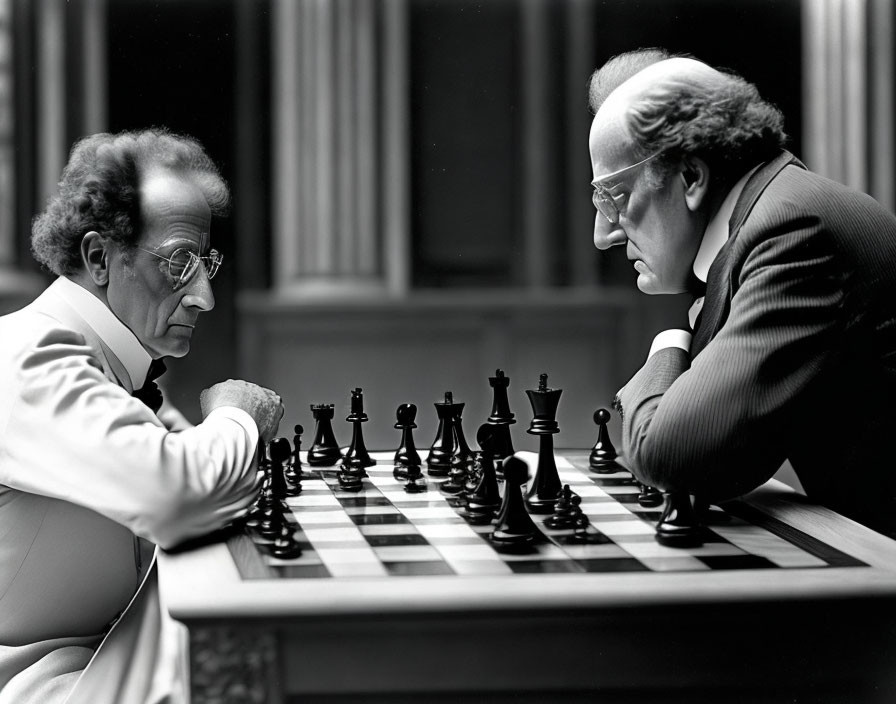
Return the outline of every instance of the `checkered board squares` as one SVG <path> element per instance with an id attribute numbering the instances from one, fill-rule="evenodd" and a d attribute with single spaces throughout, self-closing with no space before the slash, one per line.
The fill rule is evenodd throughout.
<path id="1" fill-rule="evenodd" d="M 339 487 L 335 468 L 303 468 L 302 494 L 286 500 L 303 554 L 296 559 L 280 560 L 267 555 L 263 539 L 251 537 L 258 545 L 247 550 L 245 535 L 230 539 L 231 548 L 243 578 L 298 578 L 421 577 L 429 575 L 488 576 L 530 573 L 646 571 L 656 572 L 856 566 L 865 564 L 738 501 L 710 510 L 704 545 L 685 549 L 662 546 L 655 539 L 655 527 L 661 509 L 646 509 L 637 502 L 639 489 L 627 471 L 599 475 L 589 471 L 585 453 L 560 453 L 555 458 L 560 480 L 582 498 L 580 506 L 590 522 L 587 541 L 576 540 L 570 531 L 550 530 L 543 523 L 545 516 L 532 516 L 545 537 L 530 553 L 515 555 L 496 553 L 487 538 L 494 526 L 471 526 L 458 512 L 457 501 L 438 490 L 441 481 L 427 476 L 428 491 L 408 494 L 393 476 L 392 453 L 371 453 L 377 464 L 368 468 L 361 492 L 346 492 Z M 530 464 L 533 475 L 538 458 L 532 453 L 520 453 Z M 252 567 L 244 567 L 251 552 Z"/>

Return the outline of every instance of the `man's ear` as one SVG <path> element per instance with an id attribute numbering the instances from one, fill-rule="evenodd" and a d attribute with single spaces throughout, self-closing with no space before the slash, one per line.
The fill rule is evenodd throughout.
<path id="1" fill-rule="evenodd" d="M 686 202 L 689 210 L 696 213 L 706 201 L 709 188 L 710 178 L 709 167 L 703 159 L 695 156 L 686 156 L 682 161 L 680 176 L 683 182 Z"/>
<path id="2" fill-rule="evenodd" d="M 104 286 L 108 284 L 109 276 L 107 242 L 97 231 L 89 231 L 82 239 L 80 247 L 82 261 L 86 273 L 97 286 Z"/>

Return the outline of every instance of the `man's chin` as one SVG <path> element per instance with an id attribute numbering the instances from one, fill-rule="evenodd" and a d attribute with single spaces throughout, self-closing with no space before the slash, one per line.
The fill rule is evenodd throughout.
<path id="1" fill-rule="evenodd" d="M 639 290 L 643 293 L 650 295 L 655 295 L 663 293 L 659 288 L 654 278 L 640 273 L 636 282 Z"/>
<path id="2" fill-rule="evenodd" d="M 165 340 L 165 345 L 158 345 L 150 352 L 154 358 L 168 357 L 171 358 L 180 358 L 186 356 L 190 350 L 190 338 L 181 338 L 176 340 Z"/>
<path id="3" fill-rule="evenodd" d="M 648 295 L 674 295 L 687 292 L 687 287 L 683 285 L 676 286 L 662 285 L 654 276 L 641 274 L 637 280 L 637 286 L 640 291 Z"/>

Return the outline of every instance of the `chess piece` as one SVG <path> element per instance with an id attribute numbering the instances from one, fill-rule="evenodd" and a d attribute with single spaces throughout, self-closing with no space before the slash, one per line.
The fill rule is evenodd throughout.
<path id="1" fill-rule="evenodd" d="M 271 477 L 271 469 L 270 464 L 267 458 L 266 447 L 263 441 L 259 440 L 257 447 L 257 468 L 262 473 L 263 477 L 258 498 L 255 505 L 247 517 L 246 522 L 247 527 L 253 528 L 257 528 L 258 524 L 263 518 L 266 512 L 270 510 L 272 503 L 270 475 Z"/>
<path id="2" fill-rule="evenodd" d="M 458 463 L 463 464 L 466 469 L 472 464 L 474 457 L 474 453 L 469 446 L 465 438 L 462 425 L 462 414 L 465 403 L 457 403 L 453 420 L 453 426 L 455 450 L 452 455 L 452 463 Z"/>
<path id="3" fill-rule="evenodd" d="M 573 528 L 574 532 L 573 537 L 580 541 L 587 541 L 589 537 L 587 530 L 590 523 L 589 519 L 581 508 L 582 497 L 574 493 L 571 497 L 571 508 L 573 520 Z"/>
<path id="4" fill-rule="evenodd" d="M 695 547 L 703 544 L 703 533 L 689 494 L 681 492 L 664 492 L 665 505 L 656 529 L 656 539 L 660 544 L 670 547 Z"/>
<path id="5" fill-rule="evenodd" d="M 290 453 L 289 442 L 283 438 L 275 438 L 268 446 L 268 453 L 261 452 L 260 457 L 264 457 L 266 488 L 263 492 L 265 499 L 259 502 L 260 511 L 251 524 L 258 533 L 269 540 L 273 540 L 280 534 L 282 524 L 287 521 L 285 517 L 287 510 L 283 502 L 287 495 L 287 489 L 284 471 L 284 464 Z"/>
<path id="6" fill-rule="evenodd" d="M 362 466 L 358 465 L 353 466 L 343 461 L 341 468 L 336 474 L 341 489 L 345 491 L 358 492 L 362 490 L 363 486 L 363 478 L 368 475 Z"/>
<path id="7" fill-rule="evenodd" d="M 274 502 L 270 508 L 263 513 L 254 529 L 263 537 L 269 540 L 273 540 L 280 534 L 282 525 L 285 521 L 285 514 L 281 502 Z"/>
<path id="8" fill-rule="evenodd" d="M 472 494 L 476 489 L 481 479 L 482 473 L 482 452 L 474 452 L 471 463 L 468 467 L 464 487 L 464 493 L 468 495 Z"/>
<path id="9" fill-rule="evenodd" d="M 495 427 L 493 458 L 495 462 L 500 464 L 504 459 L 514 453 L 509 425 L 516 423 L 514 415 L 510 410 L 508 398 L 508 389 L 510 380 L 501 369 L 497 369 L 494 377 L 489 377 L 489 383 L 493 390 L 493 405 L 491 414 L 486 421 Z"/>
<path id="10" fill-rule="evenodd" d="M 549 528 L 555 530 L 567 530 L 575 527 L 576 523 L 576 507 L 572 502 L 573 493 L 567 483 L 561 490 L 552 515 L 545 519 L 544 523 Z"/>
<path id="11" fill-rule="evenodd" d="M 465 463 L 458 458 L 452 461 L 451 467 L 449 471 L 447 481 L 441 483 L 440 490 L 447 494 L 456 495 L 460 495 L 465 491 L 467 475 L 467 469 Z"/>
<path id="12" fill-rule="evenodd" d="M 332 428 L 332 420 L 334 416 L 334 404 L 312 404 L 311 409 L 315 424 L 315 435 L 307 457 L 308 464 L 312 466 L 332 466 L 339 462 L 342 456 Z"/>
<path id="13" fill-rule="evenodd" d="M 300 486 L 301 479 L 303 478 L 301 456 L 300 458 L 301 443 L 301 439 L 304 429 L 302 425 L 297 424 L 294 426 L 293 447 L 291 457 L 286 470 L 286 478 L 289 483 Z"/>
<path id="14" fill-rule="evenodd" d="M 638 497 L 638 501 L 639 505 L 645 508 L 654 508 L 664 503 L 663 494 L 655 488 L 639 482 L 637 482 L 640 487 L 640 491 Z"/>
<path id="15" fill-rule="evenodd" d="M 404 491 L 408 493 L 420 493 L 428 490 L 425 479 L 420 465 L 413 464 L 406 467 L 406 482 L 404 486 Z"/>
<path id="16" fill-rule="evenodd" d="M 523 553 L 533 551 L 536 544 L 545 540 L 526 510 L 522 489 L 528 475 L 528 465 L 516 456 L 510 456 L 504 460 L 503 472 L 505 479 L 505 487 L 503 500 L 495 529 L 488 537 L 490 542 L 497 551 L 511 553 Z"/>
<path id="17" fill-rule="evenodd" d="M 596 410 L 593 416 L 594 423 L 598 426 L 598 438 L 589 455 L 589 466 L 595 473 L 617 473 L 621 468 L 617 461 L 618 454 L 611 442 L 607 426 L 611 416 L 605 408 Z"/>
<path id="18" fill-rule="evenodd" d="M 421 466 L 422 461 L 415 445 L 412 430 L 417 427 L 415 421 L 417 410 L 416 404 L 401 404 L 396 411 L 396 422 L 394 427 L 402 431 L 399 447 L 396 451 L 393 461 L 394 465 L 393 475 L 399 479 L 407 476 L 407 468 L 411 466 Z"/>
<path id="19" fill-rule="evenodd" d="M 363 394 L 361 388 L 352 389 L 351 406 L 351 413 L 346 417 L 346 421 L 352 423 L 353 430 L 351 443 L 343 458 L 343 467 L 360 468 L 362 471 L 361 476 L 367 476 L 363 468 L 375 465 L 375 461 L 370 456 L 365 446 L 361 424 L 368 421 L 368 417 L 363 408 Z"/>
<path id="20" fill-rule="evenodd" d="M 533 409 L 534 416 L 527 433 L 539 435 L 540 441 L 537 469 L 532 484 L 527 493 L 525 501 L 526 506 L 532 513 L 552 513 L 562 486 L 560 480 L 553 453 L 553 434 L 559 433 L 559 427 L 555 419 L 560 397 L 562 390 L 547 388 L 547 374 L 541 374 L 538 389 L 526 391 Z"/>
<path id="21" fill-rule="evenodd" d="M 487 423 L 480 426 L 477 436 L 477 441 L 481 449 L 479 461 L 480 465 L 479 478 L 477 484 L 467 497 L 467 504 L 462 514 L 471 524 L 484 524 L 490 522 L 495 516 L 502 503 L 495 467 L 495 463 L 492 455 L 495 436 L 496 426 Z"/>
<path id="22" fill-rule="evenodd" d="M 269 445 L 270 461 L 270 469 L 271 495 L 274 501 L 283 501 L 287 495 L 287 487 L 284 466 L 290 452 L 289 443 L 285 438 L 279 437 L 271 441 Z"/>
<path id="23" fill-rule="evenodd" d="M 283 501 L 288 496 L 298 496 L 303 489 L 299 481 L 291 482 L 287 481 L 287 467 L 292 455 L 291 448 L 288 440 L 282 437 L 273 439 L 269 446 L 271 465 L 272 495 L 275 500 Z"/>
<path id="24" fill-rule="evenodd" d="M 434 476 L 448 476 L 451 464 L 451 459 L 456 450 L 456 435 L 454 429 L 454 422 L 457 415 L 457 405 L 454 401 L 452 392 L 446 390 L 444 402 L 434 402 L 439 421 L 436 435 L 427 458 L 428 473 Z"/>
<path id="25" fill-rule="evenodd" d="M 301 556 L 302 552 L 301 546 L 294 536 L 295 532 L 295 527 L 286 520 L 280 527 L 280 533 L 274 540 L 269 549 L 272 556 L 283 560 L 290 560 Z"/>

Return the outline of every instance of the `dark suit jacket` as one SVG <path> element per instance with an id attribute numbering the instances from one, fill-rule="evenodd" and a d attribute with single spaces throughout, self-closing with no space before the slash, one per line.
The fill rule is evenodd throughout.
<path id="1" fill-rule="evenodd" d="M 616 402 L 623 417 L 622 446 L 636 474 L 647 483 L 721 499 L 745 493 L 771 477 L 785 459 L 789 459 L 809 496 L 854 519 L 883 532 L 896 535 L 896 285 L 896 218 L 870 197 L 810 172 L 789 153 L 784 152 L 750 177 L 729 222 L 731 236 L 709 270 L 704 309 L 697 324 L 690 354 L 676 348 L 657 352 L 620 392 Z"/>

